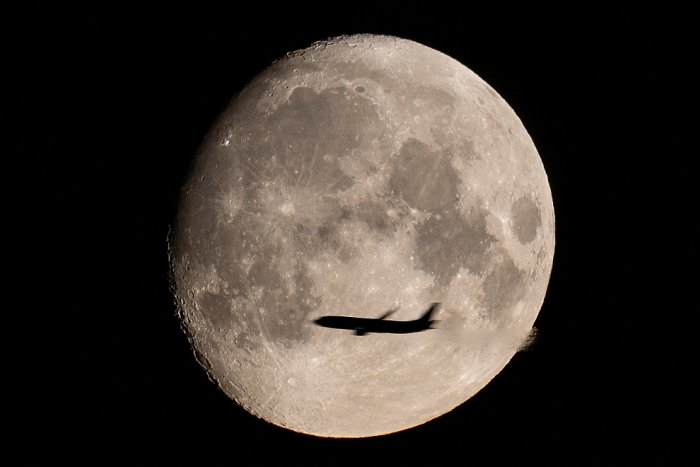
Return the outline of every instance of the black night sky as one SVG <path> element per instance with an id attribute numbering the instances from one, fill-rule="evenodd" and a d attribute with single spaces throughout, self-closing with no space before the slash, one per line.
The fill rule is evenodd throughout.
<path id="1" fill-rule="evenodd" d="M 224 465 L 402 465 L 515 465 L 688 465 L 692 458 L 694 341 L 688 335 L 695 313 L 683 298 L 697 282 L 698 240 L 697 208 L 689 204 L 697 149 L 686 150 L 681 140 L 692 128 L 683 111 L 690 91 L 685 73 L 690 32 L 686 12 L 627 9 L 524 9 L 463 7 L 460 12 L 436 3 L 339 3 L 242 6 L 201 5 L 155 8 L 63 8 L 32 1 L 24 13 L 4 18 L 10 24 L 5 71 L 13 77 L 11 118 L 20 128 L 9 136 L 11 151 L 32 175 L 21 189 L 41 196 L 26 209 L 52 241 L 31 242 L 33 264 L 42 271 L 21 303 L 30 305 L 21 333 L 26 351 L 18 353 L 21 416 L 13 422 L 15 443 L 28 461 L 74 460 L 99 463 L 120 459 L 136 464 L 148 461 Z M 548 295 L 536 324 L 539 336 L 529 350 L 518 354 L 496 379 L 466 404 L 425 425 L 393 435 L 357 440 L 319 439 L 286 431 L 251 417 L 219 391 L 196 362 L 179 327 L 168 286 L 166 240 L 181 183 L 208 128 L 234 95 L 255 75 L 284 53 L 332 36 L 362 32 L 396 35 L 422 43 L 460 60 L 494 87 L 516 111 L 536 144 L 549 177 L 555 206 L 557 245 Z M 47 346 L 32 344 L 37 326 L 50 335 Z"/>

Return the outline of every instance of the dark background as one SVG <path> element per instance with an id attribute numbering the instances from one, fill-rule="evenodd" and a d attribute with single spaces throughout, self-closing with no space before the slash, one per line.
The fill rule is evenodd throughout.
<path id="1" fill-rule="evenodd" d="M 12 358 L 22 370 L 14 377 L 21 394 L 11 401 L 22 414 L 14 420 L 11 442 L 29 460 L 74 459 L 101 463 L 117 459 L 248 465 L 259 463 L 388 465 L 421 462 L 431 465 L 631 465 L 689 465 L 692 459 L 694 342 L 690 330 L 696 310 L 684 298 L 696 283 L 699 235 L 692 192 L 697 148 L 687 149 L 681 140 L 693 129 L 684 112 L 693 83 L 686 76 L 691 32 L 688 12 L 618 7 L 598 10 L 461 6 L 380 2 L 242 6 L 193 5 L 161 8 L 57 7 L 35 2 L 20 14 L 6 15 L 6 73 L 12 80 L 5 115 L 11 121 L 8 147 L 25 172 L 7 172 L 7 181 L 21 186 L 11 205 L 19 209 L 30 242 L 30 275 L 15 274 L 28 288 L 19 314 L 29 321 L 9 330 L 23 341 Z M 179 327 L 168 286 L 166 236 L 189 165 L 209 126 L 236 93 L 277 57 L 327 37 L 362 32 L 396 35 L 428 45 L 462 62 L 491 84 L 517 112 L 536 144 L 549 177 L 555 206 L 557 245 L 549 291 L 537 322 L 537 340 L 475 397 L 439 419 L 402 433 L 361 440 L 321 439 L 293 433 L 255 419 L 226 398 L 198 366 Z"/>

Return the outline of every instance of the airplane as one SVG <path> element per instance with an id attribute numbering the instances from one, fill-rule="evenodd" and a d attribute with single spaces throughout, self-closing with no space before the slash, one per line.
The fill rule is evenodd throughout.
<path id="1" fill-rule="evenodd" d="M 440 302 L 433 302 L 420 318 L 410 321 L 404 321 L 386 320 L 387 317 L 394 313 L 397 309 L 390 310 L 380 317 L 375 319 L 344 316 L 324 316 L 315 320 L 314 323 L 323 327 L 337 329 L 353 330 L 356 336 L 363 336 L 370 333 L 382 333 L 405 334 L 419 332 L 434 328 L 431 326 L 438 321 L 431 320 L 432 314 L 440 307 Z"/>

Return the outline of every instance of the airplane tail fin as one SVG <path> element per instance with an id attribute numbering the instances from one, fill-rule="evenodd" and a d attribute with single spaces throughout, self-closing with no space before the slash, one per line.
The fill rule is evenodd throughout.
<path id="1" fill-rule="evenodd" d="M 426 324 L 428 328 L 432 329 L 432 324 L 436 322 L 436 320 L 431 320 L 432 316 L 440 307 L 441 303 L 437 302 L 433 302 L 430 306 L 425 312 L 419 319 L 420 322 Z"/>

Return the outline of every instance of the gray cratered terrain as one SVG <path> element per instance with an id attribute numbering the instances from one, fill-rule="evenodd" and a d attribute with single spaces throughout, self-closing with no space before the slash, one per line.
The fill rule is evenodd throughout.
<path id="1" fill-rule="evenodd" d="M 547 178 L 535 146 L 515 113 L 493 89 L 470 70 L 444 54 L 411 41 L 391 37 L 363 35 L 331 39 L 285 56 L 253 80 L 223 113 L 202 146 L 184 189 L 170 247 L 173 282 L 182 322 L 200 362 L 223 391 L 250 412 L 276 425 L 319 436 L 360 437 L 392 432 L 418 425 L 458 406 L 484 387 L 506 364 L 529 335 L 545 296 L 554 252 L 554 213 Z M 399 307 L 392 320 L 413 320 L 432 302 L 442 302 L 437 329 L 408 335 L 373 334 L 357 337 L 352 332 L 315 326 L 313 320 L 328 314 L 376 318 L 392 307 Z"/>

